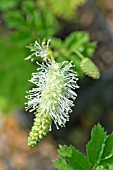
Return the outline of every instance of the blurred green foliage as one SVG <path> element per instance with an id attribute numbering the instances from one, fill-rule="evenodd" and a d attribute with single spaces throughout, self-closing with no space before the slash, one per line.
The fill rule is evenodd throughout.
<path id="1" fill-rule="evenodd" d="M 60 28 L 59 21 L 58 23 L 58 18 L 68 20 L 74 19 L 77 8 L 79 5 L 83 4 L 84 0 L 71 0 L 67 2 L 66 0 L 59 1 L 51 0 L 9 0 L 0 0 L 0 23 L 1 21 L 0 32 L 0 75 L 1 80 L 0 87 L 0 112 L 4 111 L 5 112 L 15 108 L 15 107 L 22 108 L 24 104 L 25 97 L 25 91 L 29 89 L 30 87 L 28 80 L 31 74 L 36 68 L 34 64 L 25 62 L 24 59 L 28 54 L 28 50 L 24 47 L 39 37 L 41 40 L 45 38 L 49 38 L 53 36 Z"/>
<path id="2" fill-rule="evenodd" d="M 33 64 L 25 62 L 24 59 L 25 54 L 25 50 L 22 50 L 22 48 L 13 43 L 6 38 L 6 40 L 4 37 L 4 41 L 0 40 L 0 76 L 1 80 L 0 87 L 0 112 L 1 110 L 5 111 L 9 111 L 12 107 L 17 107 L 17 106 L 21 108 L 24 104 L 24 100 L 25 92 L 30 86 L 28 82 L 28 79 L 30 79 L 30 76 L 33 71 L 34 71 L 35 67 Z M 6 107 L 5 105 L 6 102 Z"/>
<path id="3" fill-rule="evenodd" d="M 80 5 L 84 4 L 85 0 L 69 0 L 71 1 L 67 0 L 47 0 L 41 1 L 43 0 L 38 0 L 37 3 L 38 3 L 40 8 L 44 10 L 47 8 L 50 12 L 51 11 L 54 16 L 55 14 L 55 16 L 65 20 L 70 20 L 74 19 L 76 12 L 75 14 L 75 10 L 77 13 L 77 9 Z"/>
<path id="4" fill-rule="evenodd" d="M 52 38 L 52 46 L 54 50 L 56 53 L 55 55 L 58 61 L 60 62 L 65 60 L 72 61 L 74 62 L 75 66 L 76 67 L 74 67 L 80 77 L 83 77 L 83 72 L 81 68 L 81 60 L 83 60 L 85 56 L 86 57 L 92 57 L 92 56 L 94 52 L 96 47 L 96 43 L 94 42 L 90 42 L 90 38 L 88 33 L 86 32 L 82 32 L 83 31 L 79 32 L 75 32 L 71 33 L 63 42 L 61 39 L 57 38 Z M 91 61 L 90 58 L 89 60 Z M 93 77 L 92 75 L 91 77 Z"/>
<path id="5" fill-rule="evenodd" d="M 90 58 L 93 54 L 95 50 L 96 46 L 96 43 L 94 42 L 90 42 L 89 34 L 87 32 L 79 31 L 80 32 L 75 32 L 71 33 L 63 42 L 61 39 L 53 37 L 51 38 L 52 40 L 51 46 L 49 46 L 49 48 L 47 44 L 48 52 L 48 54 L 51 50 L 51 49 L 53 50 L 55 59 L 57 62 L 68 61 L 73 61 L 74 65 L 74 69 L 81 78 L 82 76 L 83 78 L 84 74 L 94 79 L 96 79 L 100 78 L 100 74 L 99 70 L 92 60 Z M 39 59 L 36 54 L 36 51 L 39 52 L 39 47 L 37 46 L 36 45 L 36 41 L 35 43 L 31 43 L 31 44 L 27 46 L 30 49 L 31 53 L 26 59 L 26 60 L 31 59 L 29 60 L 34 61 L 38 60 L 39 62 Z M 44 49 L 43 44 L 45 44 L 45 49 L 46 47 L 46 42 L 44 41 L 43 40 L 41 45 L 41 43 L 39 43 L 40 48 Z"/>
<path id="6" fill-rule="evenodd" d="M 86 32 L 78 32 L 70 34 L 64 41 L 60 39 L 53 37 L 60 29 L 59 19 L 67 21 L 72 21 L 73 23 L 76 17 L 77 8 L 85 2 L 85 0 L 72 0 L 68 1 L 64 0 L 60 1 L 50 0 L 9 0 L 0 0 L 0 23 L 1 21 L 0 33 L 1 37 L 0 42 L 0 76 L 1 80 L 0 87 L 1 91 L 0 92 L 0 110 L 5 112 L 16 107 L 23 108 L 24 103 L 25 99 L 25 91 L 30 88 L 28 81 L 32 72 L 37 69 L 35 63 L 28 63 L 23 60 L 29 53 L 25 46 L 37 39 L 40 38 L 41 42 L 46 36 L 46 39 L 51 38 L 52 40 L 52 44 L 51 46 L 54 52 L 57 61 L 60 62 L 66 60 L 70 61 L 72 60 L 76 66 L 75 69 L 81 77 L 85 74 L 94 77 L 87 72 L 87 68 L 85 71 L 81 69 L 81 57 L 88 57 L 92 56 L 96 46 L 95 42 L 90 42 L 89 34 Z"/>

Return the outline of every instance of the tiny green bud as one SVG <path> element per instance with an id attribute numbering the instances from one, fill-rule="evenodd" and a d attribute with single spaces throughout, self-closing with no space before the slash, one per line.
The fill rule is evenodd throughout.
<path id="1" fill-rule="evenodd" d="M 100 74 L 99 70 L 95 64 L 88 58 L 84 58 L 81 62 L 80 66 L 83 72 L 90 77 L 91 77 L 95 79 L 96 79 L 100 78 Z"/>

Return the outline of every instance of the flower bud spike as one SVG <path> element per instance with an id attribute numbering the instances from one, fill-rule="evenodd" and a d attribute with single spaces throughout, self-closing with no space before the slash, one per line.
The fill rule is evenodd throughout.
<path id="1" fill-rule="evenodd" d="M 31 112 L 36 110 L 39 109 L 40 109 L 42 113 L 44 113 L 49 114 L 54 121 L 57 126 L 65 126 L 67 120 L 68 121 L 69 120 L 68 113 L 71 112 L 71 108 L 74 104 L 73 105 L 73 101 L 77 96 L 76 92 L 72 90 L 78 88 L 77 81 L 78 79 L 72 70 L 72 62 L 68 63 L 66 62 L 62 62 L 64 63 L 53 63 L 55 64 L 50 63 L 46 63 L 46 65 L 43 63 L 37 73 L 33 73 L 30 81 L 36 85 L 36 88 L 29 90 L 27 98 L 28 100 L 26 109 L 28 110 L 28 108 Z"/>
<path id="2" fill-rule="evenodd" d="M 93 62 L 94 61 L 92 61 L 88 58 L 84 58 L 81 62 L 80 66 L 82 70 L 84 73 L 84 74 L 88 75 L 88 76 L 93 78 L 94 79 L 99 79 L 100 77 L 100 72 L 98 68 Z"/>
<path id="3" fill-rule="evenodd" d="M 34 124 L 35 125 L 33 125 L 31 130 L 29 134 L 28 141 L 28 146 L 33 147 L 37 146 L 39 144 L 37 143 L 41 141 L 39 140 L 42 140 L 45 135 L 46 137 L 46 135 L 49 131 L 51 127 L 51 124 L 52 120 L 50 116 L 51 115 L 49 115 L 45 113 L 42 114 L 38 113 L 35 115 Z"/>
<path id="4" fill-rule="evenodd" d="M 75 73 L 72 69 L 73 65 L 72 62 L 65 61 L 61 63 L 59 63 L 55 62 L 54 57 L 54 53 L 49 50 L 48 52 L 48 48 L 50 40 L 48 40 L 46 47 L 44 42 L 41 48 L 37 41 L 36 43 L 35 41 L 35 47 L 37 47 L 38 51 L 35 49 L 36 54 L 44 57 L 46 56 L 45 62 L 41 64 L 37 63 L 35 63 L 41 67 L 39 68 L 38 68 L 36 73 L 32 73 L 32 77 L 29 81 L 33 83 L 36 87 L 33 88 L 26 93 L 28 94 L 26 97 L 28 101 L 27 103 L 26 110 L 28 110 L 31 112 L 35 111 L 34 112 L 36 113 L 34 121 L 34 124 L 29 135 L 28 140 L 28 144 L 31 148 L 32 147 L 36 146 L 41 139 L 51 130 L 51 124 L 53 119 L 57 129 L 61 127 L 65 127 L 66 122 L 69 121 L 69 113 L 71 113 L 72 112 L 71 107 L 74 106 L 74 102 L 72 102 L 76 99 L 77 95 L 75 90 L 79 87 L 77 84 L 78 79 L 77 77 L 77 73 Z M 48 54 L 50 58 L 47 58 Z"/>

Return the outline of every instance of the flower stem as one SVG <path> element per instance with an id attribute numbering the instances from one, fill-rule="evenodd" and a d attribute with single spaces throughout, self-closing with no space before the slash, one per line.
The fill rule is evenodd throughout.
<path id="1" fill-rule="evenodd" d="M 49 54 L 52 64 L 55 63 L 54 55 L 52 51 L 49 51 L 48 56 Z"/>
<path id="2" fill-rule="evenodd" d="M 74 50 L 74 53 L 76 53 L 78 57 L 82 60 L 84 59 L 84 57 L 78 50 Z"/>
<path id="3" fill-rule="evenodd" d="M 82 60 L 85 58 L 82 54 L 82 52 L 81 54 L 78 50 L 74 49 L 74 51 L 72 49 L 73 54 L 74 53 Z M 66 56 L 70 55 L 67 51 L 63 50 L 56 49 L 56 51 L 57 51 L 62 54 L 64 55 L 68 55 Z"/>
<path id="4" fill-rule="evenodd" d="M 92 170 L 96 170 L 97 165 L 94 165 L 92 168 Z"/>

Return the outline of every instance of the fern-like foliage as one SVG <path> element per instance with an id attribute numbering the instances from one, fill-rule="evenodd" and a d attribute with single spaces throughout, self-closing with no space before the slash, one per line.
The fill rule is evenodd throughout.
<path id="1" fill-rule="evenodd" d="M 86 156 L 77 150 L 75 147 L 71 146 L 60 146 L 60 148 L 58 152 L 60 157 L 60 158 L 55 160 L 54 163 L 55 167 L 60 170 L 112 170 L 113 168 L 113 134 L 109 135 L 106 135 L 106 133 L 100 124 L 99 123 L 93 127 L 91 134 L 91 138 L 90 140 L 86 146 L 86 150 L 87 154 Z"/>
<path id="2" fill-rule="evenodd" d="M 75 32 L 71 33 L 63 42 L 61 39 L 57 38 L 52 38 L 52 46 L 54 50 L 56 53 L 56 57 L 59 62 L 60 62 L 64 60 L 73 61 L 76 67 L 75 68 L 77 72 L 80 77 L 83 77 L 84 74 L 89 76 L 90 77 L 94 78 L 92 79 L 96 79 L 100 78 L 100 73 L 97 67 L 94 63 L 90 58 L 93 54 L 95 50 L 96 46 L 96 43 L 94 42 L 90 42 L 90 38 L 88 33 L 86 32 L 78 31 L 80 32 Z"/>

